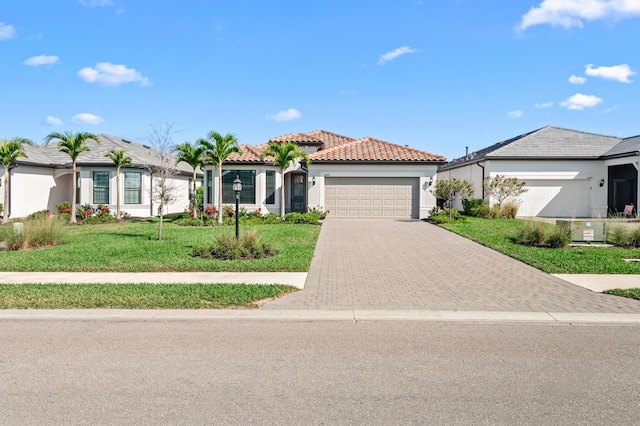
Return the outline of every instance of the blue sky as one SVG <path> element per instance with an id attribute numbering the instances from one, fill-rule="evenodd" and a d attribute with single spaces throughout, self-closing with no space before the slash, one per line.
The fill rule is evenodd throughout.
<path id="1" fill-rule="evenodd" d="M 618 136 L 639 135 L 640 94 L 638 88 L 640 64 L 640 0 L 422 0 L 224 1 L 206 0 L 149 2 L 138 0 L 25 0 L 5 3 L 0 10 L 0 137 L 23 136 L 38 142 L 49 132 L 66 130 L 105 133 L 145 143 L 152 125 L 170 121 L 178 131 L 174 142 L 193 141 L 212 130 L 235 133 L 241 143 L 258 144 L 281 134 L 323 129 L 358 138 L 369 136 L 455 158 L 482 147 L 548 125 Z"/>

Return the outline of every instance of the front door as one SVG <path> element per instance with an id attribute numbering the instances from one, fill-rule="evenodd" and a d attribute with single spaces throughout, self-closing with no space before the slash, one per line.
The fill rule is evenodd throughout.
<path id="1" fill-rule="evenodd" d="M 291 211 L 303 213 L 307 211 L 306 204 L 306 174 L 302 173 L 291 173 Z"/>

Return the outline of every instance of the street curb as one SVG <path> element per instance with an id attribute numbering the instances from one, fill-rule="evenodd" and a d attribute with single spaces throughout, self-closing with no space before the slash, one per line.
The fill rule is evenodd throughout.
<path id="1" fill-rule="evenodd" d="M 490 323 L 571 324 L 606 325 L 640 325 L 640 314 L 567 313 L 523 312 L 476 312 L 446 311 L 408 311 L 342 310 L 337 311 L 309 310 L 131 310 L 109 309 L 69 309 L 63 310 L 9 309 L 0 311 L 0 321 L 22 321 L 27 320 L 52 321 L 267 321 L 320 322 L 324 321 L 339 322 L 402 322 L 425 323 L 443 322 L 470 323 Z"/>

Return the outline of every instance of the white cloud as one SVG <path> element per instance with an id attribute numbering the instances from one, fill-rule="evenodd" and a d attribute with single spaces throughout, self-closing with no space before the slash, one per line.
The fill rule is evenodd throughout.
<path id="1" fill-rule="evenodd" d="M 101 123 L 105 121 L 103 118 L 89 113 L 82 113 L 75 115 L 71 120 L 77 123 L 83 123 L 87 124 L 96 125 Z"/>
<path id="2" fill-rule="evenodd" d="M 539 109 L 550 108 L 554 105 L 554 103 L 553 101 L 549 101 L 549 102 L 540 103 L 536 103 L 534 106 Z"/>
<path id="3" fill-rule="evenodd" d="M 532 7 L 529 12 L 523 15 L 520 23 L 517 29 L 522 31 L 532 26 L 544 24 L 548 24 L 554 26 L 560 26 L 567 29 L 573 27 L 583 28 L 583 20 L 590 21 L 602 19 L 620 19 L 640 16 L 640 0 L 544 0 L 536 7 Z"/>
<path id="4" fill-rule="evenodd" d="M 587 78 L 579 76 L 571 75 L 569 78 L 569 82 L 572 84 L 580 85 L 585 83 L 587 80 Z"/>
<path id="5" fill-rule="evenodd" d="M 52 65 L 58 63 L 60 57 L 56 56 L 51 56 L 41 55 L 39 56 L 34 56 L 29 58 L 23 62 L 23 64 L 33 66 L 35 67 L 43 65 Z"/>
<path id="6" fill-rule="evenodd" d="M 95 7 L 104 7 L 108 6 L 111 7 L 116 5 L 110 0 L 79 0 L 79 3 L 86 7 L 92 8 Z"/>
<path id="7" fill-rule="evenodd" d="M 45 124 L 52 126 L 58 126 L 63 124 L 63 121 L 60 119 L 56 117 L 52 116 L 48 116 L 45 120 Z"/>
<path id="8" fill-rule="evenodd" d="M 560 103 L 560 105 L 568 109 L 573 110 L 582 110 L 585 108 L 589 108 L 594 107 L 601 103 L 604 100 L 592 95 L 575 94 L 569 98 L 565 101 Z"/>
<path id="9" fill-rule="evenodd" d="M 13 38 L 16 32 L 15 28 L 13 25 L 9 25 L 2 22 L 0 22 L 0 40 L 7 40 Z"/>
<path id="10" fill-rule="evenodd" d="M 404 46 L 384 54 L 379 58 L 378 65 L 382 65 L 402 55 L 418 51 L 407 46 Z"/>
<path id="11" fill-rule="evenodd" d="M 637 74 L 626 64 L 616 65 L 618 66 L 592 68 L 594 66 L 590 64 L 585 66 L 586 70 L 585 73 L 590 76 L 599 77 L 606 79 L 619 81 L 625 83 L 630 83 L 629 77 Z"/>
<path id="12" fill-rule="evenodd" d="M 108 62 L 97 63 L 95 68 L 87 67 L 80 70 L 77 73 L 81 78 L 90 83 L 98 83 L 110 86 L 117 86 L 124 83 L 139 83 L 143 86 L 149 86 L 151 84 L 148 78 L 141 75 L 142 74 L 134 69 L 129 69 L 124 65 L 112 64 Z"/>
<path id="13" fill-rule="evenodd" d="M 302 117 L 302 114 L 297 110 L 292 108 L 287 110 L 281 111 L 274 115 L 268 114 L 266 117 L 267 119 L 277 121 L 289 121 L 298 119 Z"/>
<path id="14" fill-rule="evenodd" d="M 508 112 L 508 116 L 511 118 L 512 118 L 516 119 L 521 117 L 523 113 L 521 110 L 514 110 L 516 111 L 512 111 Z"/>

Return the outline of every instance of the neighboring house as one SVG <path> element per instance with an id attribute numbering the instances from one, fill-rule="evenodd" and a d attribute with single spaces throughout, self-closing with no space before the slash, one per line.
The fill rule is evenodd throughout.
<path id="1" fill-rule="evenodd" d="M 116 206 L 116 170 L 112 161 L 104 156 L 109 150 L 125 148 L 132 159 L 134 165 L 121 168 L 121 209 L 132 216 L 145 217 L 157 215 L 158 205 L 152 201 L 150 192 L 154 183 L 148 167 L 160 165 L 159 152 L 151 147 L 111 136 L 102 134 L 98 136 L 101 142 L 99 146 L 93 140 L 87 141 L 90 151 L 82 153 L 77 160 L 78 205 L 89 204 L 95 207 L 100 204 L 106 204 L 114 213 Z M 26 216 L 36 211 L 46 209 L 56 213 L 56 204 L 71 200 L 72 164 L 69 156 L 59 151 L 54 140 L 50 145 L 24 146 L 28 158 L 20 158 L 10 173 L 10 216 L 14 218 Z M 189 204 L 189 194 L 190 184 L 193 174 L 190 166 L 181 163 L 176 166 L 177 174 L 171 178 L 171 184 L 176 190 L 177 201 L 165 208 L 165 214 L 185 211 Z M 0 188 L 0 200 L 3 192 L 7 188 Z M 197 176 L 203 176 L 200 170 Z"/>
<path id="2" fill-rule="evenodd" d="M 444 157 L 368 137 L 359 140 L 322 130 L 305 133 L 294 133 L 270 139 L 270 141 L 293 142 L 309 154 L 310 162 L 308 166 L 297 162 L 285 171 L 285 212 L 305 212 L 309 208 L 330 211 L 331 217 L 374 218 L 425 218 L 436 202 L 429 189 L 439 165 L 445 162 Z M 239 198 L 241 206 L 249 210 L 280 213 L 280 169 L 267 158 L 261 158 L 267 144 L 257 146 L 241 145 L 241 154 L 234 154 L 223 165 L 222 204 L 235 204 L 235 195 L 232 189 L 233 181 L 238 175 L 244 184 Z M 217 206 L 217 172 L 214 166 L 208 164 L 205 169 L 205 205 Z"/>
<path id="3" fill-rule="evenodd" d="M 457 178 L 470 180 L 476 188 L 476 197 L 486 199 L 482 189 L 483 178 L 499 175 L 514 177 L 526 184 L 527 192 L 519 197 L 520 203 L 519 216 L 560 217 L 605 217 L 609 214 L 622 213 L 626 205 L 638 205 L 638 164 L 640 160 L 640 137 L 622 139 L 617 137 L 594 134 L 548 126 L 498 143 L 454 160 L 441 167 L 437 174 L 439 179 Z"/>

